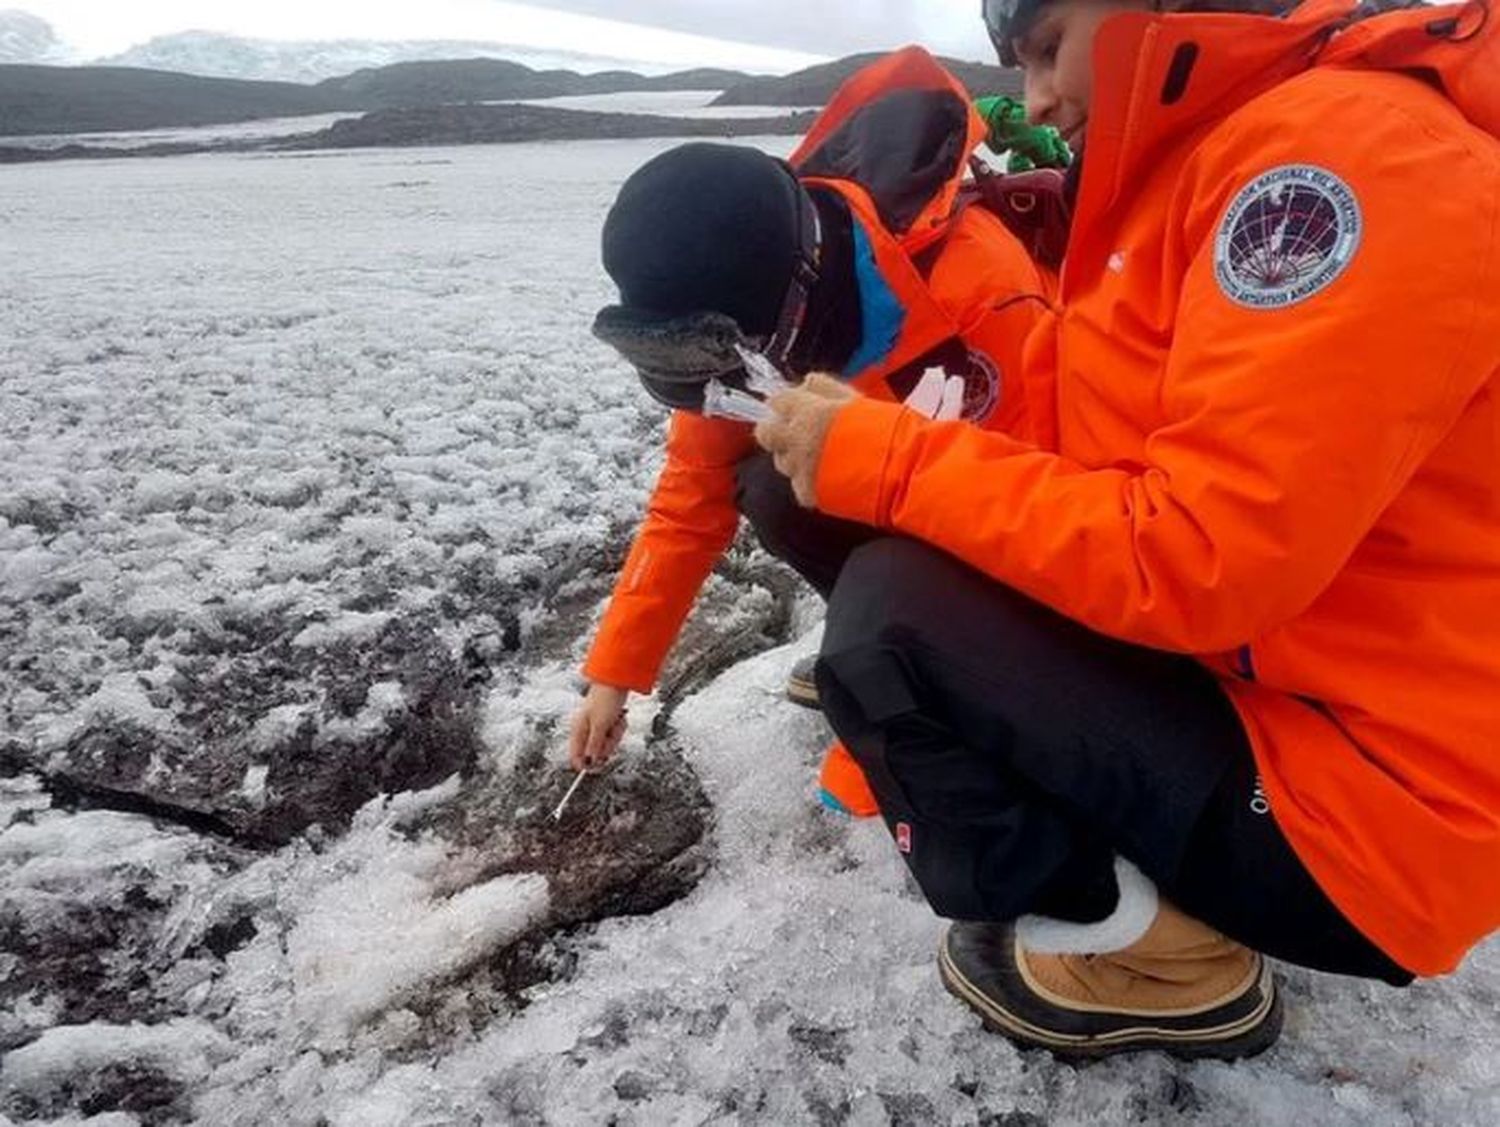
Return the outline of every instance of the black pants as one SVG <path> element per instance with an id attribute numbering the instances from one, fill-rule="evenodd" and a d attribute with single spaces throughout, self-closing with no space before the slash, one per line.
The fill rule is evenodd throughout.
<path id="1" fill-rule="evenodd" d="M 1128 645 L 1097 635 L 927 546 L 802 511 L 764 457 L 742 466 L 740 503 L 766 544 L 831 598 L 817 678 L 826 716 L 864 769 L 911 871 L 936 912 L 950 918 L 1005 921 L 1030 912 L 1088 921 L 1108 912 L 1114 898 L 1113 855 L 1134 861 L 1183 910 L 1259 951 L 1315 969 L 1406 984 L 1412 977 L 1372 945 L 1335 908 L 1295 857 L 1259 791 L 1254 759 L 1241 723 L 1215 678 L 1193 659 Z"/>

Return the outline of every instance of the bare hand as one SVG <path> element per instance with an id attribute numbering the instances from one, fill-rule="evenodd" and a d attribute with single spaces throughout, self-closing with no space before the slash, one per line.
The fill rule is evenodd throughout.
<path id="1" fill-rule="evenodd" d="M 583 701 L 573 716 L 570 729 L 569 756 L 572 767 L 580 772 L 600 769 L 608 764 L 617 750 L 627 730 L 626 704 L 629 695 L 627 690 L 596 683 L 591 685 Z"/>
<path id="2" fill-rule="evenodd" d="M 757 441 L 772 457 L 776 469 L 789 479 L 798 502 L 807 508 L 816 508 L 815 488 L 817 471 L 829 431 L 838 412 L 859 395 L 846 385 L 829 376 L 815 374 L 808 377 L 801 386 L 773 397 L 768 403 L 775 417 L 758 425 L 755 432 Z"/>

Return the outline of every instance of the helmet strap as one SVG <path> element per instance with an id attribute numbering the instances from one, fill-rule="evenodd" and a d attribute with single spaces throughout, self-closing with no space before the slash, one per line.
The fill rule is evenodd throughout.
<path id="1" fill-rule="evenodd" d="M 790 283 L 777 319 L 776 327 L 762 352 L 779 369 L 785 371 L 806 325 L 813 292 L 821 278 L 823 243 L 822 222 L 814 203 L 789 166 L 785 166 L 787 173 L 794 180 L 798 205 L 798 248 Z"/>

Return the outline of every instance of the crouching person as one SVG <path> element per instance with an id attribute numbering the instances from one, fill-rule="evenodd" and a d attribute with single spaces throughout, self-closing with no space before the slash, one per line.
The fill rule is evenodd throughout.
<path id="1" fill-rule="evenodd" d="M 897 848 L 937 912 L 951 918 L 938 963 L 947 986 L 1005 1036 L 1075 1058 L 1146 1049 L 1234 1059 L 1267 1048 L 1281 1029 L 1281 996 L 1265 958 L 1398 984 L 1451 971 L 1500 920 L 1500 412 L 1500 302 L 1500 233 L 1500 29 L 1484 4 L 1370 14 L 1343 0 L 1166 12 L 1144 0 L 991 0 L 983 6 L 996 47 L 1025 67 L 1028 111 L 1082 151 L 1060 306 L 1028 343 L 1023 381 L 1056 406 L 1050 442 L 928 421 L 825 380 L 780 395 L 756 434 L 805 505 L 888 534 L 855 549 L 833 589 L 817 676 L 826 714 L 869 778 Z"/>
<path id="2" fill-rule="evenodd" d="M 583 669 L 591 687 L 572 722 L 573 765 L 582 770 L 608 761 L 623 734 L 622 716 L 630 692 L 650 692 L 699 590 L 745 517 L 765 545 L 827 596 L 851 550 L 872 536 L 870 528 L 809 512 L 797 504 L 786 481 L 755 446 L 751 424 L 705 415 L 705 384 L 715 375 L 733 383 L 744 375 L 732 344 L 748 345 L 793 379 L 821 370 L 870 396 L 970 426 L 1024 435 L 1050 417 L 1050 405 L 1033 403 L 1018 378 L 1021 347 L 1048 302 L 1055 281 L 993 212 L 962 197 L 967 161 L 986 133 L 962 86 L 924 52 L 911 48 L 882 60 L 855 77 L 836 97 L 789 163 L 745 147 L 690 143 L 655 158 L 626 181 L 602 232 L 604 266 L 620 290 L 620 304 L 601 313 L 595 331 L 636 365 L 647 388 L 675 412 L 669 426 L 666 464 Z M 841 747 L 832 748 L 821 775 L 823 801 L 851 813 L 875 813 L 865 780 Z"/>

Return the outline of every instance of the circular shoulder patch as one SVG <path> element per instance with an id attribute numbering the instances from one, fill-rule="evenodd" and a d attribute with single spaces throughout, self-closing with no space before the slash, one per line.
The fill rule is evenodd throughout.
<path id="1" fill-rule="evenodd" d="M 1302 302 L 1333 284 L 1356 256 L 1363 234 L 1363 218 L 1358 199 L 1346 183 L 1332 173 L 1313 165 L 1287 165 L 1267 171 L 1244 188 L 1231 204 L 1215 241 L 1215 272 L 1222 291 L 1235 302 L 1254 309 L 1279 309 Z"/>

